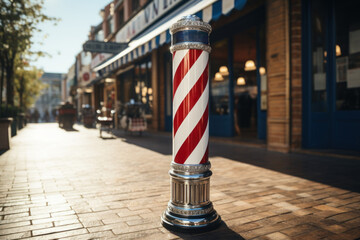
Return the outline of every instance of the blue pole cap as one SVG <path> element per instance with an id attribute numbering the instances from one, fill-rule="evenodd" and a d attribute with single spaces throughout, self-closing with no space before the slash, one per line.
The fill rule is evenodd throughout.
<path id="1" fill-rule="evenodd" d="M 209 23 L 204 22 L 198 17 L 194 15 L 189 15 L 183 17 L 171 26 L 170 31 L 172 38 L 172 43 L 170 49 L 172 53 L 175 51 L 187 49 L 198 49 L 206 51 L 211 53 L 211 49 L 209 39 L 209 35 L 212 29 Z"/>

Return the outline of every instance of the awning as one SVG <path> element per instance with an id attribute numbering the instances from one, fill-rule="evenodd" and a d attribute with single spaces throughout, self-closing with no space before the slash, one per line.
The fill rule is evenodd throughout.
<path id="1" fill-rule="evenodd" d="M 169 29 L 173 23 L 174 23 L 184 16 L 193 14 L 199 17 L 205 22 L 209 22 L 213 20 L 217 20 L 221 15 L 227 15 L 234 9 L 241 10 L 244 6 L 247 0 L 191 0 L 182 5 L 172 13 L 165 17 L 138 36 L 131 41 L 128 48 L 93 69 L 93 71 L 97 71 L 101 77 L 117 69 L 121 66 L 138 58 L 166 43 L 170 43 L 171 39 Z"/>

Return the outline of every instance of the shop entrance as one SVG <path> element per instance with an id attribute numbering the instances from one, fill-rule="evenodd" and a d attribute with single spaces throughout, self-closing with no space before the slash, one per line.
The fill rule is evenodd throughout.
<path id="1" fill-rule="evenodd" d="M 264 29 L 259 26 L 255 26 L 238 33 L 233 36 L 234 49 L 233 54 L 233 74 L 234 108 L 233 112 L 234 120 L 234 134 L 244 140 L 259 139 L 266 139 L 266 111 L 267 107 L 266 98 L 266 75 Z"/>
<path id="2" fill-rule="evenodd" d="M 304 20 L 303 65 L 303 146 L 307 148 L 330 148 L 356 150 L 360 150 L 360 26 L 360 16 L 358 12 L 360 5 L 358 1 L 340 0 L 330 1 L 317 0 L 315 1 L 305 1 L 303 14 Z"/>
<path id="3" fill-rule="evenodd" d="M 242 141 L 266 140 L 267 90 L 266 61 L 265 16 L 265 12 L 263 8 L 259 8 L 258 10 L 228 25 L 224 26 L 214 33 L 212 44 L 212 51 L 210 57 L 210 80 L 211 84 L 210 93 L 210 134 L 217 136 L 234 136 L 238 138 Z"/>

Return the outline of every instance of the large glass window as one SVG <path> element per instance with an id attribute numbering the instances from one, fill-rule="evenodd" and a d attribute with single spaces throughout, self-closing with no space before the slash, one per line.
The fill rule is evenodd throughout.
<path id="1" fill-rule="evenodd" d="M 325 13 L 324 9 L 326 9 L 323 1 L 312 1 L 312 35 L 311 33 L 312 39 L 312 88 L 311 107 L 312 111 L 319 112 L 323 112 L 327 111 L 326 98 L 327 98 L 326 91 L 327 86 L 326 81 L 327 78 L 326 73 L 326 58 L 327 56 L 325 40 L 326 39 L 325 20 Z"/>
<path id="2" fill-rule="evenodd" d="M 336 27 L 336 43 L 335 47 L 336 63 L 336 110 L 360 110 L 360 16 L 359 12 L 360 6 L 360 1 L 341 0 L 343 1 L 336 1 L 335 5 Z"/>
<path id="3" fill-rule="evenodd" d="M 258 91 L 257 87 L 256 46 L 256 28 L 254 27 L 238 33 L 233 37 L 234 47 L 233 55 L 234 57 L 233 65 L 234 83 L 234 114 L 235 130 L 238 135 L 243 135 L 246 128 L 246 133 L 256 133 L 257 109 L 257 95 Z"/>
<path id="4" fill-rule="evenodd" d="M 215 115 L 225 115 L 229 114 L 229 88 L 228 53 L 228 42 L 227 38 L 222 40 L 214 43 L 212 47 L 212 50 L 210 58 L 210 74 L 211 90 L 210 99 L 211 113 Z"/>
<path id="5" fill-rule="evenodd" d="M 117 21 L 118 19 L 118 28 L 120 28 L 124 23 L 124 10 L 122 7 L 118 12 Z"/>
<path id="6" fill-rule="evenodd" d="M 132 0 L 131 3 L 131 11 L 132 13 L 136 11 L 137 11 L 140 6 L 140 1 L 138 0 Z"/>
<path id="7" fill-rule="evenodd" d="M 150 115 L 152 114 L 153 102 L 153 93 L 151 77 L 151 71 L 152 65 L 150 60 L 148 57 L 148 59 L 140 63 L 135 66 L 135 90 L 136 96 L 135 101 L 140 102 L 144 104 L 145 112 L 146 114 Z"/>
<path id="8" fill-rule="evenodd" d="M 114 31 L 114 29 L 113 18 L 112 18 L 107 21 L 109 34 L 113 33 Z"/>

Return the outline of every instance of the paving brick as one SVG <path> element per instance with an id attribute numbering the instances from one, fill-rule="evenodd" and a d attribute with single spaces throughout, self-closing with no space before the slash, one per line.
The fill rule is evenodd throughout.
<path id="1" fill-rule="evenodd" d="M 292 237 L 298 235 L 309 232 L 317 230 L 318 228 L 312 225 L 308 224 L 303 224 L 301 225 L 294 226 L 292 227 L 281 231 L 281 232 L 287 235 Z"/>
<path id="2" fill-rule="evenodd" d="M 336 215 L 330 218 L 331 219 L 335 220 L 339 222 L 344 222 L 358 217 L 359 215 L 356 213 L 343 213 Z"/>
<path id="3" fill-rule="evenodd" d="M 26 226 L 31 224 L 31 222 L 29 221 L 16 222 L 12 223 L 3 224 L 3 221 L 1 221 L 0 224 L 0 232 L 3 229 L 11 228 L 16 227 Z"/>
<path id="4" fill-rule="evenodd" d="M 20 232 L 7 235 L 3 236 L 0 235 L 0 239 L 19 239 L 24 238 L 31 237 L 31 231 L 28 231 L 24 232 Z M 1 230 L 0 233 L 1 235 Z"/>
<path id="5" fill-rule="evenodd" d="M 276 232 L 274 233 L 273 233 L 266 235 L 267 238 L 271 240 L 290 240 L 290 238 L 284 234 L 280 232 Z"/>
<path id="6" fill-rule="evenodd" d="M 51 223 L 44 223 L 42 224 L 32 225 L 17 227 L 5 229 L 2 229 L 0 232 L 0 236 L 3 235 L 5 235 L 17 233 L 26 232 L 39 229 L 43 229 L 52 227 L 54 225 Z"/>
<path id="7" fill-rule="evenodd" d="M 110 239 L 114 238 L 115 240 L 115 236 L 113 232 L 111 231 L 102 231 L 104 232 L 90 233 L 73 236 L 60 238 L 62 240 L 75 240 L 92 239 Z"/>
<path id="8" fill-rule="evenodd" d="M 68 237 L 72 236 L 83 235 L 89 232 L 87 230 L 83 228 L 84 229 L 79 229 L 67 231 L 61 232 L 50 233 L 45 235 L 37 236 L 28 239 L 35 240 L 42 240 L 55 239 L 59 239 Z"/>
<path id="9" fill-rule="evenodd" d="M 72 225 L 60 226 L 54 227 L 50 227 L 45 229 L 35 230 L 32 231 L 33 236 L 49 234 L 49 233 L 53 233 L 66 231 L 71 230 L 82 228 L 83 228 L 82 224 L 70 224 Z"/>

